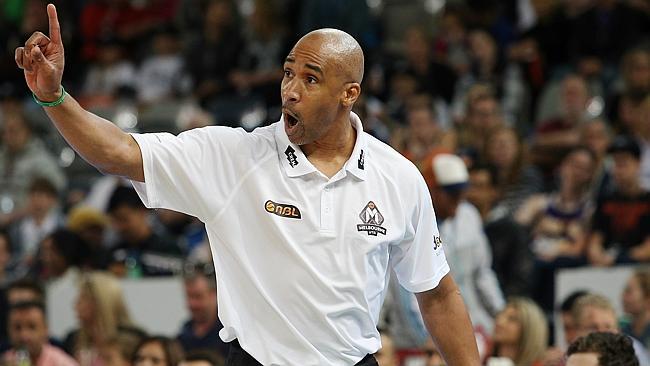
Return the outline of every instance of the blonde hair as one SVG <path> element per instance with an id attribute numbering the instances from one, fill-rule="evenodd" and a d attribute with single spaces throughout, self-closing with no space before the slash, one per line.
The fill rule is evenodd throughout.
<path id="1" fill-rule="evenodd" d="M 601 295 L 597 294 L 587 294 L 578 298 L 572 308 L 571 313 L 575 323 L 577 324 L 581 324 L 581 318 L 586 308 L 590 306 L 599 309 L 609 311 L 615 314 L 616 312 L 614 308 L 609 299 Z"/>
<path id="2" fill-rule="evenodd" d="M 518 366 L 526 366 L 531 365 L 542 358 L 547 348 L 549 330 L 547 321 L 540 307 L 530 299 L 521 297 L 514 297 L 509 299 L 507 305 L 515 309 L 518 315 L 519 321 L 521 325 L 521 334 L 516 358 L 513 362 Z"/>
<path id="3" fill-rule="evenodd" d="M 94 321 L 91 329 L 88 329 L 82 325 L 79 330 L 78 336 L 75 346 L 77 350 L 95 345 L 97 335 L 101 335 L 102 339 L 107 340 L 116 337 L 120 326 L 131 326 L 132 322 L 125 303 L 121 286 L 117 278 L 106 272 L 90 272 L 83 275 L 79 285 L 79 296 L 85 294 L 89 297 L 95 308 Z"/>

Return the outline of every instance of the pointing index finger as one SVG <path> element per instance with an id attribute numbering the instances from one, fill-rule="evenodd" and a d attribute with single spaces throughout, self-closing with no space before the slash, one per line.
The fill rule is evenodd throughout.
<path id="1" fill-rule="evenodd" d="M 48 4 L 47 8 L 47 12 L 49 21 L 49 37 L 52 42 L 56 44 L 61 44 L 61 37 L 59 21 L 58 20 L 56 8 L 54 4 Z"/>

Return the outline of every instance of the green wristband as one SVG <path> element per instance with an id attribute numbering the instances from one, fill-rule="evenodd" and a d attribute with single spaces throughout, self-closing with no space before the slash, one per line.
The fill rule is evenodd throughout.
<path id="1" fill-rule="evenodd" d="M 33 92 L 32 94 L 34 101 L 39 105 L 45 107 L 54 107 L 59 105 L 62 104 L 65 99 L 67 93 L 66 92 L 63 86 L 61 84 L 61 95 L 56 101 L 50 102 L 46 102 L 39 100 L 35 94 Z"/>

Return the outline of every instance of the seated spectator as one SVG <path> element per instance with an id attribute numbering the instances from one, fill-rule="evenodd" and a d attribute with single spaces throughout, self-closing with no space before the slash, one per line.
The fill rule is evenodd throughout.
<path id="1" fill-rule="evenodd" d="M 65 339 L 64 346 L 67 352 L 72 355 L 78 360 L 92 366 L 101 365 L 99 353 L 106 345 L 107 340 L 118 336 L 121 331 L 136 336 L 143 336 L 142 331 L 135 327 L 132 322 L 127 309 L 119 281 L 113 276 L 107 273 L 99 272 L 91 272 L 84 275 L 79 284 L 79 288 L 75 307 L 79 328 L 69 332 Z"/>
<path id="2" fill-rule="evenodd" d="M 544 191 L 544 182 L 542 174 L 536 166 L 529 164 L 526 158 L 525 147 L 514 129 L 503 127 L 494 129 L 487 135 L 484 157 L 485 162 L 495 167 L 497 171 L 497 185 L 500 189 L 500 201 L 497 206 L 497 210 L 504 210 L 505 215 L 513 215 L 523 202 L 532 195 Z"/>
<path id="3" fill-rule="evenodd" d="M 190 314 L 190 319 L 184 323 L 177 337 L 178 340 L 186 352 L 205 349 L 215 351 L 221 356 L 225 358 L 228 354 L 229 346 L 221 340 L 218 333 L 223 327 L 218 317 L 216 280 L 212 263 L 205 265 L 197 265 L 191 270 L 186 271 L 185 276 L 184 283 L 187 307 Z"/>
<path id="4" fill-rule="evenodd" d="M 423 167 L 423 175 L 431 193 L 432 199 L 436 204 L 436 217 L 445 252 L 452 274 L 457 282 L 475 328 L 480 332 L 491 333 L 493 326 L 493 318 L 503 307 L 505 303 L 497 278 L 491 267 L 492 261 L 492 254 L 484 232 L 480 215 L 475 207 L 463 199 L 463 193 L 468 183 L 468 173 L 464 162 L 459 156 L 448 154 L 438 154 L 431 157 L 428 164 Z"/>
<path id="5" fill-rule="evenodd" d="M 3 328 L 0 332 L 0 355 L 10 348 L 8 337 L 4 335 L 7 331 L 7 318 L 11 304 L 14 304 L 20 302 L 39 302 L 43 303 L 45 300 L 45 295 L 43 287 L 38 283 L 31 279 L 27 278 L 22 278 L 8 284 L 7 288 L 0 292 L 0 324 Z"/>
<path id="6" fill-rule="evenodd" d="M 650 260 L 650 193 L 641 187 L 639 178 L 640 160 L 640 148 L 635 141 L 627 137 L 617 137 L 608 150 L 614 159 L 613 176 L 616 190 L 598 201 L 592 222 L 591 232 L 587 249 L 588 258 L 593 265 L 608 266 L 618 263 L 627 263 L 644 262 Z"/>
<path id="7" fill-rule="evenodd" d="M 22 365 L 26 364 L 48 366 L 78 366 L 77 362 L 62 350 L 49 344 L 48 341 L 48 330 L 45 307 L 41 302 L 19 302 L 11 305 L 9 311 L 9 327 L 8 332 L 12 348 L 4 354 L 4 361 L 10 365 Z"/>
<path id="8" fill-rule="evenodd" d="M 393 134 L 391 145 L 402 154 L 418 166 L 421 166 L 424 160 L 432 149 L 442 147 L 450 150 L 454 149 L 455 143 L 452 136 L 442 129 L 435 116 L 429 98 L 423 95 L 417 103 L 410 103 L 407 112 L 407 126 L 396 130 Z"/>
<path id="9" fill-rule="evenodd" d="M 134 90 L 136 78 L 136 70 L 133 62 L 126 57 L 125 45 L 115 38 L 106 38 L 99 43 L 97 52 L 98 56 L 96 61 L 90 65 L 83 83 L 82 95 L 79 102 L 88 107 L 106 107 L 112 105 L 120 90 Z"/>
<path id="10" fill-rule="evenodd" d="M 531 248 L 536 258 L 533 285 L 534 292 L 533 297 L 542 307 L 545 311 L 550 312 L 553 308 L 554 280 L 556 271 L 561 268 L 581 266 L 585 264 L 585 249 L 587 241 L 587 225 L 593 209 L 593 204 L 591 200 L 590 190 L 595 167 L 595 155 L 585 148 L 574 148 L 563 160 L 559 170 L 559 189 L 551 193 L 531 196 L 520 208 L 516 213 L 515 218 L 518 222 L 529 229 L 531 240 Z"/>
<path id="11" fill-rule="evenodd" d="M 151 336 L 142 340 L 136 348 L 131 361 L 132 366 L 147 366 L 151 365 L 162 366 L 178 366 L 183 359 L 184 355 L 182 347 L 176 340 L 162 336 Z"/>
<path id="12" fill-rule="evenodd" d="M 579 142 L 579 134 L 580 126 L 584 121 L 587 116 L 587 107 L 590 100 L 590 95 L 586 81 L 581 77 L 572 73 L 564 78 L 561 85 L 560 104 L 558 115 L 548 120 L 541 122 L 535 133 L 533 147 L 539 154 L 547 154 L 560 151 L 576 146 Z"/>
<path id="13" fill-rule="evenodd" d="M 106 340 L 99 350 L 99 358 L 101 361 L 102 366 L 132 366 L 131 361 L 137 345 L 141 342 L 143 337 L 136 333 L 122 330 L 117 332 L 117 335 Z"/>
<path id="14" fill-rule="evenodd" d="M 610 128 L 604 120 L 600 119 L 594 119 L 582 125 L 580 138 L 581 144 L 590 150 L 594 155 L 596 160 L 595 165 L 594 178 L 591 185 L 591 194 L 594 199 L 598 199 L 611 191 L 613 183 L 611 181 L 611 161 L 608 157 L 607 151 L 611 143 L 612 138 Z"/>
<path id="15" fill-rule="evenodd" d="M 493 358 L 499 359 L 504 358 L 512 361 L 513 365 L 542 365 L 541 361 L 547 348 L 549 332 L 547 321 L 542 311 L 532 300 L 525 298 L 510 298 L 505 307 L 496 317 L 494 331 L 492 339 L 493 344 L 491 355 L 487 361 L 489 365 Z"/>
<path id="16" fill-rule="evenodd" d="M 582 337 L 594 332 L 606 332 L 619 334 L 620 332 L 615 310 L 613 306 L 609 300 L 603 296 L 595 294 L 588 294 L 577 299 L 573 307 L 572 312 L 577 331 L 577 336 Z M 629 338 L 632 340 L 634 349 L 641 366 L 646 366 L 650 365 L 650 355 L 640 342 L 633 338 Z"/>
<path id="17" fill-rule="evenodd" d="M 154 34 L 152 41 L 152 51 L 149 56 L 144 59 L 138 70 L 135 85 L 138 101 L 143 104 L 148 105 L 154 103 L 158 103 L 166 100 L 170 100 L 174 97 L 181 96 L 188 92 L 190 82 L 189 77 L 185 72 L 184 59 L 181 52 L 181 45 L 178 36 L 178 31 L 170 27 L 163 27 Z"/>
<path id="18" fill-rule="evenodd" d="M 0 146 L 0 189 L 4 201 L 2 214 L 13 213 L 8 217 L 3 218 L 3 224 L 13 221 L 23 216 L 25 206 L 30 185 L 37 178 L 44 178 L 56 188 L 56 192 L 61 192 L 66 184 L 66 179 L 55 158 L 46 148 L 41 140 L 32 135 L 32 130 L 22 114 L 12 113 L 3 116 L 2 133 L 2 144 Z"/>
<path id="19" fill-rule="evenodd" d="M 627 316 L 621 324 L 621 331 L 624 333 L 637 339 L 644 345 L 646 349 L 650 350 L 650 269 L 637 269 L 629 279 L 622 296 L 623 310 Z"/>
<path id="20" fill-rule="evenodd" d="M 37 178 L 30 183 L 28 196 L 25 208 L 25 217 L 10 227 L 10 233 L 14 242 L 20 243 L 19 250 L 19 254 L 22 262 L 29 266 L 33 265 L 36 256 L 39 249 L 39 245 L 45 237 L 63 225 L 63 216 L 61 212 L 57 192 L 55 187 L 51 182 L 44 178 Z"/>
<path id="21" fill-rule="evenodd" d="M 100 211 L 88 206 L 76 206 L 68 212 L 66 227 L 80 237 L 86 245 L 89 256 L 83 266 L 93 269 L 102 270 L 106 269 L 109 263 L 109 253 L 105 246 L 105 236 L 109 221 L 108 217 Z"/>
<path id="22" fill-rule="evenodd" d="M 225 362 L 223 358 L 218 355 L 217 353 L 210 350 L 204 350 L 200 351 L 191 351 L 186 353 L 185 358 L 180 364 L 180 366 L 224 366 Z"/>
<path id="23" fill-rule="evenodd" d="M 110 270 L 112 272 L 120 277 L 159 276 L 180 273 L 182 269 L 181 251 L 178 247 L 170 238 L 155 231 L 149 220 L 149 212 L 142 203 L 134 189 L 120 186 L 116 188 L 109 201 L 108 210 L 114 228 L 119 236 L 119 242 L 112 248 Z"/>
<path id="24" fill-rule="evenodd" d="M 610 365 L 631 366 L 639 366 L 639 361 L 634 352 L 631 340 L 623 335 L 606 332 L 594 332 L 580 338 L 570 345 L 567 354 L 566 366 L 606 366 Z"/>
<path id="25" fill-rule="evenodd" d="M 488 137 L 493 130 L 500 128 L 504 126 L 504 118 L 497 100 L 492 91 L 489 87 L 483 84 L 476 84 L 471 87 L 465 97 L 466 101 L 465 116 L 457 125 L 456 131 L 458 147 L 472 151 L 477 154 L 482 154 L 485 150 Z"/>
<path id="26" fill-rule="evenodd" d="M 481 215 L 485 232 L 493 255 L 493 267 L 505 296 L 528 296 L 530 290 L 530 282 L 533 269 L 533 257 L 528 245 L 528 240 L 525 229 L 502 210 L 497 209 L 499 195 L 496 177 L 496 171 L 491 165 L 474 164 L 469 171 L 469 186 L 467 190 L 467 200 L 475 206 Z M 518 258 L 513 263 L 512 258 Z"/>
<path id="27" fill-rule="evenodd" d="M 69 276 L 76 279 L 80 267 L 86 260 L 89 254 L 87 246 L 80 237 L 72 232 L 65 229 L 59 229 L 45 237 L 42 242 L 35 265 L 32 270 L 35 277 L 43 281 L 49 281 Z"/>

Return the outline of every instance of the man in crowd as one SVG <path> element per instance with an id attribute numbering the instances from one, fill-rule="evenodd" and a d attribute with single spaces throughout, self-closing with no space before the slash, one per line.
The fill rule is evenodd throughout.
<path id="1" fill-rule="evenodd" d="M 595 332 L 580 338 L 571 344 L 567 352 L 567 357 L 566 366 L 606 366 L 610 365 L 631 366 L 638 366 L 639 362 L 634 353 L 631 340 L 624 335 L 607 332 Z"/>

